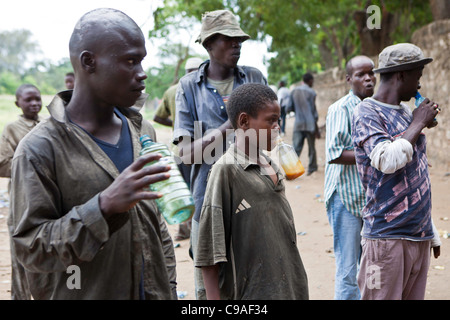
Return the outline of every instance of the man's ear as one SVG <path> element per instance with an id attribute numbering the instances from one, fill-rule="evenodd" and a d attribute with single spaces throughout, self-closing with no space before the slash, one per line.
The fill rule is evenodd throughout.
<path id="1" fill-rule="evenodd" d="M 84 50 L 80 55 L 80 59 L 81 67 L 89 73 L 91 73 L 95 72 L 95 56 L 92 52 Z"/>
<path id="2" fill-rule="evenodd" d="M 249 127 L 249 117 L 250 117 L 247 113 L 243 112 L 239 114 L 237 124 L 239 129 L 240 128 L 244 130 L 247 130 Z"/>
<path id="3" fill-rule="evenodd" d="M 349 83 L 350 87 L 352 83 L 351 84 L 352 78 L 349 74 L 346 74 L 346 81 L 348 85 Z"/>

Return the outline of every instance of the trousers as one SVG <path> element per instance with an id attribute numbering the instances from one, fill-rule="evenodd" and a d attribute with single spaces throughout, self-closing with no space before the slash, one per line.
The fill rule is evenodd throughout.
<path id="1" fill-rule="evenodd" d="M 308 174 L 310 174 L 318 169 L 315 142 L 316 137 L 314 132 L 304 131 L 293 131 L 293 146 L 298 156 L 300 157 L 303 147 L 305 138 L 307 140 L 308 146 L 308 156 L 309 160 L 308 165 Z"/>
<path id="2" fill-rule="evenodd" d="M 415 241 L 399 239 L 370 239 L 362 238 L 362 251 L 361 266 L 358 278 L 358 282 L 361 292 L 361 300 L 424 300 L 425 294 L 427 276 L 430 263 L 430 252 L 431 240 L 419 241 Z"/>
<path id="3" fill-rule="evenodd" d="M 333 236 L 335 260 L 336 271 L 335 272 L 335 289 L 334 300 L 360 300 L 360 292 L 357 281 L 357 276 L 359 268 L 359 264 L 361 255 L 361 230 L 363 222 L 361 218 L 354 215 L 347 210 L 343 204 L 338 193 L 335 190 L 329 201 L 327 212 L 328 219 L 333 231 Z"/>

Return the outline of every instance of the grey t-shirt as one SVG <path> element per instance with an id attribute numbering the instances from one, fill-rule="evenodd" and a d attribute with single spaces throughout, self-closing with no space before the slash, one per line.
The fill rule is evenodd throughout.
<path id="1" fill-rule="evenodd" d="M 303 84 L 291 90 L 291 100 L 293 104 L 295 113 L 294 131 L 305 131 L 314 132 L 316 129 L 316 123 L 318 120 L 318 114 L 315 103 L 316 96 L 316 92 L 312 88 L 305 84 Z"/>

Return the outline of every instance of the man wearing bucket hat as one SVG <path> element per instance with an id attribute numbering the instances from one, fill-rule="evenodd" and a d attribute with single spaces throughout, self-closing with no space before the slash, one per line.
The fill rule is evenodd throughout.
<path id="1" fill-rule="evenodd" d="M 198 224 L 207 182 L 208 173 L 212 165 L 225 151 L 233 140 L 232 136 L 227 136 L 227 131 L 232 132 L 226 109 L 228 98 L 235 88 L 245 83 L 258 83 L 267 84 L 267 80 L 257 68 L 237 65 L 240 55 L 242 42 L 250 38 L 240 27 L 236 17 L 229 10 L 217 10 L 203 14 L 201 31 L 197 41 L 208 51 L 209 59 L 201 64 L 198 71 L 186 75 L 180 80 L 176 95 L 176 113 L 174 129 L 174 144 L 178 144 L 183 162 L 191 165 L 191 175 L 190 186 L 194 199 L 196 209 L 192 220 L 191 233 L 191 253 L 196 254 Z M 195 268 L 196 299 L 206 299 L 200 268 Z M 208 155 L 206 150 L 215 150 L 214 154 Z"/>
<path id="2" fill-rule="evenodd" d="M 379 55 L 379 67 L 373 71 L 380 74 L 380 87 L 373 97 L 364 99 L 355 110 L 352 126 L 352 138 L 354 142 L 357 168 L 366 193 L 367 202 L 362 212 L 363 218 L 361 266 L 358 279 L 362 299 L 424 299 L 427 275 L 430 259 L 430 247 L 435 233 L 431 218 L 431 191 L 426 152 L 426 139 L 422 129 L 433 126 L 433 121 L 439 110 L 437 104 L 426 98 L 413 112 L 401 101 L 409 101 L 420 88 L 420 78 L 425 65 L 431 62 L 431 58 L 424 57 L 420 48 L 407 42 L 386 47 Z M 435 258 L 440 254 L 435 250 Z"/>

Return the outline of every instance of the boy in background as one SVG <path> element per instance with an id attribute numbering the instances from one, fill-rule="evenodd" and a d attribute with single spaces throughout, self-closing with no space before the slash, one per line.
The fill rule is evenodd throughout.
<path id="1" fill-rule="evenodd" d="M 73 72 L 69 72 L 67 73 L 66 74 L 64 80 L 65 81 L 65 85 L 68 90 L 70 90 L 74 89 L 75 80 L 75 76 Z"/>
<path id="2" fill-rule="evenodd" d="M 41 111 L 42 105 L 41 93 L 37 87 L 31 84 L 22 84 L 16 91 L 16 99 L 15 103 L 17 107 L 21 109 L 22 113 L 17 120 L 6 125 L 3 131 L 0 142 L 0 177 L 11 178 L 11 163 L 17 146 L 24 136 L 39 123 L 43 119 L 37 114 Z"/>
<path id="3" fill-rule="evenodd" d="M 237 300 L 252 299 L 308 299 L 307 276 L 296 244 L 296 233 L 291 208 L 285 194 L 284 177 L 278 167 L 262 151 L 272 149 L 278 136 L 279 126 L 280 108 L 276 95 L 269 86 L 261 84 L 245 84 L 233 90 L 227 108 L 229 119 L 236 133 L 236 141 L 211 169 L 200 219 L 198 249 L 194 255 L 196 267 L 201 267 L 206 293 L 208 299 L 232 299 Z"/>
<path id="4" fill-rule="evenodd" d="M 7 124 L 4 129 L 0 141 L 0 177 L 11 178 L 11 165 L 14 154 L 17 147 L 22 138 L 32 130 L 42 119 L 39 115 L 42 105 L 41 93 L 37 87 L 31 84 L 22 84 L 16 91 L 16 106 L 23 111 L 16 121 Z M 30 299 L 30 295 L 23 268 L 16 260 L 11 243 L 12 276 L 11 283 L 11 300 L 18 300 Z M 11 232 L 10 221 L 8 217 L 8 227 Z M 8 193 L 10 190 L 10 181 L 8 184 Z"/>

